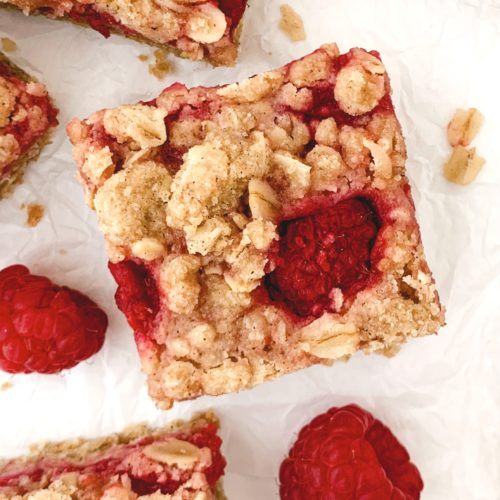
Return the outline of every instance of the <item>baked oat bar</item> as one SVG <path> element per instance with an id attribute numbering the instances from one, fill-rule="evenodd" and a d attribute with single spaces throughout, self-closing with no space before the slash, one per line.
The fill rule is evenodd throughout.
<path id="1" fill-rule="evenodd" d="M 57 125 L 57 115 L 58 111 L 53 104 L 44 85 L 36 81 L 11 62 L 5 55 L 0 52 L 0 198 L 10 193 L 14 185 L 21 180 L 25 168 L 29 162 L 38 156 L 43 146 L 49 141 L 51 129 Z"/>
<path id="2" fill-rule="evenodd" d="M 132 326 L 151 395 L 161 407 L 169 407 L 173 401 L 238 391 L 305 367 L 349 356 L 357 352 L 391 352 L 408 339 L 436 332 L 445 319 L 424 254 L 405 168 L 406 148 L 390 97 L 389 79 L 378 54 L 355 48 L 341 56 L 336 45 L 325 45 L 315 52 L 284 67 L 235 84 L 214 88 L 171 86 L 152 101 L 98 111 L 85 120 L 74 119 L 67 127 L 88 204 L 95 209 L 108 246 L 111 271 L 118 284 L 116 302 Z"/>
<path id="3" fill-rule="evenodd" d="M 180 422 L 161 429 L 153 430 L 143 425 L 132 427 L 121 433 L 91 440 L 80 439 L 72 441 L 45 444 L 34 448 L 30 456 L 0 462 L 0 500 L 67 500 L 76 499 L 95 500 L 99 499 L 108 500 L 162 499 L 169 500 L 207 500 L 224 499 L 221 480 L 226 463 L 220 451 L 221 441 L 217 434 L 218 422 L 212 412 L 196 416 L 191 422 Z"/>
<path id="4" fill-rule="evenodd" d="M 204 59 L 215 65 L 233 65 L 236 61 L 241 22 L 248 0 L 143 0 L 139 1 L 119 0 L 0 0 L 0 5 L 21 9 L 25 15 L 39 14 L 56 19 L 65 19 L 93 28 L 106 37 L 114 33 L 169 49 L 181 56 L 195 60 Z"/>

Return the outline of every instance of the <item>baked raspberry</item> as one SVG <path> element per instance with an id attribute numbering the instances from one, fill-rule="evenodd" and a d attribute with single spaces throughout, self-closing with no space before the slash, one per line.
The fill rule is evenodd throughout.
<path id="1" fill-rule="evenodd" d="M 307 215 L 282 222 L 279 227 L 280 240 L 275 245 L 278 251 L 270 258 L 275 271 L 267 275 L 265 282 L 272 299 L 283 302 L 298 316 L 320 316 L 327 310 L 335 312 L 336 306 L 331 290 L 340 289 L 345 300 L 364 288 L 374 267 L 371 258 L 371 253 L 380 225 L 376 211 L 367 199 L 357 197 L 344 200 L 328 208 L 322 208 Z"/>
<path id="2" fill-rule="evenodd" d="M 159 308 L 159 300 L 158 293 L 155 282 L 145 266 L 132 261 L 123 261 L 118 263 L 109 263 L 109 268 L 118 285 L 115 297 L 116 302 L 118 306 L 124 313 L 131 327 L 138 333 L 145 334 L 148 332 L 157 313 Z"/>
<path id="3" fill-rule="evenodd" d="M 90 299 L 76 290 L 56 285 L 46 277 L 34 275 L 23 265 L 14 265 L 0 271 L 0 368 L 11 373 L 55 373 L 67 368 L 71 368 L 99 351 L 103 344 L 108 322 L 106 314 Z"/>
<path id="4" fill-rule="evenodd" d="M 0 462 L 0 498 L 69 498 L 68 489 L 74 498 L 99 499 L 121 499 L 144 498 L 144 494 L 157 498 L 216 500 L 223 497 L 221 481 L 226 463 L 220 449 L 222 441 L 217 433 L 219 427 L 217 418 L 212 412 L 196 415 L 190 422 L 178 422 L 160 429 L 151 429 L 143 425 L 129 428 L 125 432 L 90 440 L 74 440 L 67 443 L 49 443 L 37 448 L 36 452 L 29 456 Z"/>
<path id="5" fill-rule="evenodd" d="M 418 469 L 410 460 L 408 452 L 387 427 L 369 413 L 356 405 L 349 405 L 341 408 L 334 407 L 315 418 L 301 430 L 297 439 L 280 468 L 280 495 L 283 500 L 343 499 L 356 500 L 418 500 L 424 485 Z"/>

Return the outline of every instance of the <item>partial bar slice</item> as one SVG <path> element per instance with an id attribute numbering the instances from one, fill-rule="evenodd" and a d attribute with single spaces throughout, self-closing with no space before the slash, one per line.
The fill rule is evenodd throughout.
<path id="1" fill-rule="evenodd" d="M 118 284 L 117 303 L 134 329 L 143 367 L 148 375 L 150 393 L 163 408 L 178 400 L 237 391 L 305 367 L 352 355 L 356 352 L 392 352 L 406 339 L 436 332 L 445 318 L 425 259 L 405 168 L 406 148 L 391 100 L 389 79 L 377 53 L 355 48 L 342 56 L 335 45 L 328 45 L 285 67 L 225 87 L 188 89 L 179 83 L 167 88 L 156 100 L 95 112 L 88 120 L 75 120 L 67 126 L 87 200 L 96 212 L 108 246 L 111 270 Z"/>
<path id="2" fill-rule="evenodd" d="M 24 170 L 30 161 L 37 158 L 44 145 L 49 141 L 52 128 L 58 124 L 57 119 L 58 111 L 53 104 L 44 85 L 36 81 L 15 65 L 5 55 L 0 52 L 0 198 L 10 193 L 14 185 L 21 181 Z"/>
<path id="3" fill-rule="evenodd" d="M 226 463 L 220 451 L 221 440 L 217 434 L 218 420 L 211 412 L 196 416 L 191 422 L 180 422 L 161 429 L 153 430 L 145 426 L 134 426 L 119 434 L 91 440 L 77 440 L 43 445 L 35 448 L 31 456 L 0 462 L 0 500 L 12 499 L 21 500 L 68 499 L 75 498 L 116 500 L 129 499 L 211 500 L 225 498 L 222 491 L 222 478 Z"/>
<path id="4" fill-rule="evenodd" d="M 127 0 L 69 0 L 62 2 L 58 0 L 0 0 L 0 5 L 13 6 L 22 10 L 26 15 L 41 14 L 51 18 L 61 18 L 92 27 L 107 38 L 112 32 L 172 50 L 180 56 L 195 60 L 205 59 L 215 65 L 233 65 L 236 60 L 242 18 L 247 4 L 247 0 L 142 0 L 138 2 Z"/>

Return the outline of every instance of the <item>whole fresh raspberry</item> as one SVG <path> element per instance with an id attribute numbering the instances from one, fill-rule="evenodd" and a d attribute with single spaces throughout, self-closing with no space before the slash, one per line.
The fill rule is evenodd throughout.
<path id="1" fill-rule="evenodd" d="M 280 473 L 280 495 L 282 500 L 418 500 L 423 487 L 423 482 L 417 468 L 410 462 L 410 458 L 406 450 L 387 427 L 366 411 L 355 405 L 350 405 L 340 408 L 334 407 L 314 419 L 300 431 L 298 438 L 281 466 Z"/>
<path id="2" fill-rule="evenodd" d="M 0 368 L 11 373 L 55 373 L 74 366 L 99 351 L 103 344 L 108 322 L 106 314 L 91 300 L 76 290 L 55 285 L 48 278 L 31 274 L 27 267 L 20 265 L 14 265 L 0 271 Z"/>

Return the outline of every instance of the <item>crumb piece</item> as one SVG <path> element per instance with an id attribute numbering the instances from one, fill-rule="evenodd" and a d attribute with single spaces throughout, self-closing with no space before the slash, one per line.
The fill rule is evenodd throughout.
<path id="1" fill-rule="evenodd" d="M 471 108 L 467 110 L 458 109 L 449 124 L 447 133 L 449 143 L 452 147 L 461 146 L 469 146 L 478 133 L 484 120 L 483 116 L 476 108 Z"/>
<path id="2" fill-rule="evenodd" d="M 392 346 L 385 348 L 379 353 L 388 358 L 392 358 L 397 355 L 400 351 L 401 349 L 401 345 L 392 345 Z"/>
<path id="3" fill-rule="evenodd" d="M 68 253 L 66 249 L 60 249 L 58 253 L 61 255 L 66 255 Z"/>
<path id="4" fill-rule="evenodd" d="M 281 17 L 282 15 L 279 25 L 280 29 L 286 33 L 292 41 L 301 41 L 306 39 L 303 20 L 299 14 L 290 6 L 286 4 L 282 4 L 280 7 Z"/>
<path id="5" fill-rule="evenodd" d="M 155 62 L 149 65 L 149 73 L 156 77 L 160 81 L 164 79 L 167 74 L 171 72 L 172 68 L 171 61 L 167 60 L 165 52 L 160 49 L 154 50 Z"/>
<path id="6" fill-rule="evenodd" d="M 12 382 L 8 381 L 6 381 L 0 385 L 0 390 L 2 391 L 6 391 L 12 388 L 13 386 Z"/>
<path id="7" fill-rule="evenodd" d="M 476 149 L 474 148 L 468 149 L 458 145 L 454 150 L 449 160 L 444 166 L 444 176 L 451 182 L 462 185 L 468 185 L 475 179 L 485 163 L 484 159 L 476 155 Z"/>
<path id="8" fill-rule="evenodd" d="M 145 62 L 148 61 L 149 57 L 149 55 L 145 54 L 141 54 L 137 56 L 138 58 L 141 62 Z"/>
<path id="9" fill-rule="evenodd" d="M 0 38 L 2 49 L 5 52 L 14 52 L 17 48 L 17 44 L 11 39 L 7 37 Z"/>
<path id="10" fill-rule="evenodd" d="M 23 208 L 26 208 L 27 214 L 26 224 L 30 227 L 34 227 L 38 225 L 44 214 L 45 209 L 42 205 L 35 203 L 24 204 Z"/>

